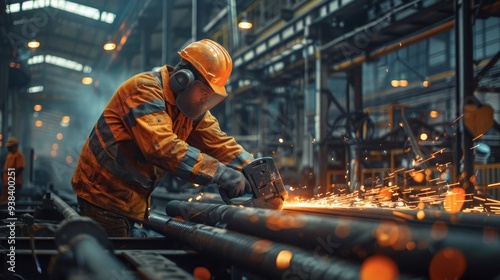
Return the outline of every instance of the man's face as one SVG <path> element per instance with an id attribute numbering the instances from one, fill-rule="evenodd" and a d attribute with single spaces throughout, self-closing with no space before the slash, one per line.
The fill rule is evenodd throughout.
<path id="1" fill-rule="evenodd" d="M 177 95 L 176 102 L 178 107 L 182 112 L 183 114 L 192 119 L 196 119 L 203 115 L 206 112 L 221 102 L 226 96 L 215 93 L 203 76 L 198 72 L 190 64 L 182 64 L 183 67 L 191 71 L 195 77 L 195 81 L 188 87 Z"/>
<path id="2" fill-rule="evenodd" d="M 12 153 L 16 151 L 17 149 L 17 145 L 11 145 L 13 146 L 8 146 L 7 149 L 9 153 Z"/>
<path id="3" fill-rule="evenodd" d="M 221 102 L 224 98 L 226 97 L 215 93 L 209 86 L 202 82 L 197 79 L 192 85 L 178 95 L 176 102 L 179 109 L 189 118 L 196 119 L 215 106 Z"/>

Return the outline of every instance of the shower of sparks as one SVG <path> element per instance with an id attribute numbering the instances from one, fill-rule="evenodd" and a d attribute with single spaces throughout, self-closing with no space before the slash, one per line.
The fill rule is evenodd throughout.
<path id="1" fill-rule="evenodd" d="M 455 199 L 452 203 L 460 203 L 476 201 L 482 202 L 481 206 L 476 206 L 469 208 L 463 209 L 462 212 L 486 212 L 486 208 L 492 213 L 500 215 L 500 201 L 488 198 L 487 199 L 476 196 L 472 199 L 471 195 L 466 194 L 464 199 L 453 198 L 458 195 L 451 190 L 450 185 L 443 185 L 447 190 L 440 193 L 440 187 L 436 186 L 437 190 L 433 188 L 426 188 L 418 190 L 415 188 L 401 188 L 396 185 L 392 187 L 375 187 L 363 192 L 357 190 L 351 193 L 332 194 L 331 192 L 310 198 L 305 198 L 297 196 L 290 200 L 286 201 L 285 208 L 324 208 L 328 209 L 345 208 L 377 208 L 414 210 L 419 209 L 419 204 L 423 203 L 427 205 L 431 208 L 436 207 L 448 212 L 453 213 L 450 207 L 444 205 L 447 198 Z"/>
<path id="2" fill-rule="evenodd" d="M 395 210 L 400 209 L 421 209 L 422 203 L 431 208 L 441 209 L 450 213 L 456 213 L 464 203 L 477 202 L 474 206 L 459 210 L 463 212 L 489 212 L 500 215 L 500 200 L 465 194 L 460 183 L 448 183 L 445 178 L 447 173 L 452 171 L 447 169 L 451 162 L 441 164 L 436 164 L 436 173 L 433 177 L 424 170 L 409 169 L 401 168 L 388 173 L 385 178 L 370 178 L 374 184 L 368 187 L 362 185 L 360 189 L 349 193 L 344 189 L 338 190 L 335 194 L 331 192 L 316 195 L 312 198 L 305 198 L 298 195 L 293 197 L 293 191 L 300 189 L 291 187 L 289 191 L 293 198 L 286 201 L 285 208 L 325 208 L 329 209 L 342 208 L 383 208 L 394 209 L 393 214 L 403 218 L 410 219 L 403 213 Z M 427 186 L 406 186 L 405 180 L 409 177 L 415 176 L 418 174 L 426 176 Z M 430 160 L 443 153 L 445 149 L 440 149 L 430 155 L 429 159 L 421 159 L 416 163 L 419 165 Z M 500 183 L 487 184 L 488 188 L 499 187 Z M 461 173 L 457 181 L 462 182 L 466 175 Z M 352 183 L 347 182 L 347 189 Z M 398 175 L 403 177 L 398 179 Z"/>
<path id="3" fill-rule="evenodd" d="M 460 116 L 456 118 L 453 122 L 454 123 L 458 122 L 460 119 L 461 118 L 465 115 L 461 114 Z"/>
<path id="4" fill-rule="evenodd" d="M 487 187 L 500 187 L 500 182 L 498 183 L 488 184 Z"/>
<path id="5" fill-rule="evenodd" d="M 475 141 L 481 138 L 484 134 L 479 134 L 478 136 L 472 139 L 472 141 Z"/>

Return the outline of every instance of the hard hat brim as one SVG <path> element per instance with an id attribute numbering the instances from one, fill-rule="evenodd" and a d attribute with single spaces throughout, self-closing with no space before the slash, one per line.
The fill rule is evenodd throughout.
<path id="1" fill-rule="evenodd" d="M 218 86 L 212 83 L 209 83 L 209 84 L 216 94 L 226 97 L 228 94 L 226 90 L 225 86 Z"/>

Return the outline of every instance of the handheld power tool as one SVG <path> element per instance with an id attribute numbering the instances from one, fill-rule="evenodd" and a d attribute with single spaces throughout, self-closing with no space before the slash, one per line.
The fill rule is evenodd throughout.
<path id="1" fill-rule="evenodd" d="M 242 202 L 237 202 L 237 200 L 241 200 L 243 198 L 230 199 L 224 192 L 220 192 L 222 198 L 225 203 L 231 205 L 243 206 L 279 210 L 283 210 L 284 203 L 288 196 L 287 192 L 284 185 L 278 169 L 275 164 L 273 158 L 269 157 L 264 157 L 255 159 L 243 167 L 242 172 L 249 182 L 252 189 L 252 198 L 246 200 Z"/>

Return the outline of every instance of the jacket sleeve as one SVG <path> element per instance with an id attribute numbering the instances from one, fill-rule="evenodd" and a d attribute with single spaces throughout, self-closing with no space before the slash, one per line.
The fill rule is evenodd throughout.
<path id="1" fill-rule="evenodd" d="M 240 170 L 249 162 L 253 160 L 253 156 L 244 149 L 241 145 L 237 143 L 234 137 L 228 136 L 225 132 L 221 130 L 218 120 L 208 111 L 207 111 L 202 119 L 196 124 L 187 141 L 190 144 L 200 148 L 200 150 L 215 158 L 224 164 L 234 169 Z"/>
<path id="2" fill-rule="evenodd" d="M 203 153 L 198 149 L 179 139 L 173 131 L 173 122 L 170 116 L 165 112 L 165 103 L 162 90 L 153 78 L 143 77 L 136 85 L 134 90 L 124 101 L 123 108 L 130 108 L 129 112 L 122 117 L 125 121 L 134 140 L 144 156 L 152 164 L 189 181 L 201 184 L 207 184 L 211 182 L 216 171 L 219 163 L 215 158 Z"/>

